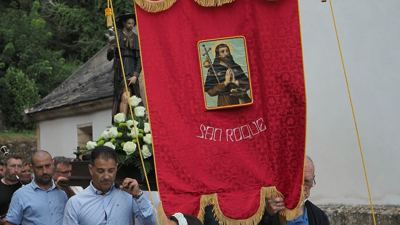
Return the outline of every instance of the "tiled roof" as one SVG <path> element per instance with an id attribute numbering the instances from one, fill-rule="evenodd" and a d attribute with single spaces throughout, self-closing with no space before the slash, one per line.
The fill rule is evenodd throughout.
<path id="1" fill-rule="evenodd" d="M 25 111 L 27 115 L 38 113 L 49 110 L 70 106 L 75 104 L 93 101 L 113 96 L 113 79 L 112 62 L 108 61 L 106 57 L 108 45 L 102 49 L 66 80 L 55 89 L 48 95 Z"/>

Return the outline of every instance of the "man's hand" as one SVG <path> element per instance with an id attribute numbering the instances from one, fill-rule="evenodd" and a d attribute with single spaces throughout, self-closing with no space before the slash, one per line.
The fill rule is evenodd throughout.
<path id="1" fill-rule="evenodd" d="M 231 82 L 232 76 L 231 78 L 232 74 L 231 76 L 232 72 L 232 69 L 230 68 L 228 68 L 225 74 L 225 78 L 224 85 L 226 86 Z"/>
<path id="2" fill-rule="evenodd" d="M 67 195 L 68 199 L 69 198 L 75 195 L 75 193 L 71 188 L 68 183 L 68 178 L 62 177 L 58 177 L 56 181 L 55 182 L 56 186 L 60 189 L 64 191 Z"/>
<path id="3" fill-rule="evenodd" d="M 135 196 L 139 195 L 140 191 L 138 182 L 134 179 L 130 178 L 125 178 L 123 182 L 122 183 L 119 188 L 130 194 L 135 197 Z"/>
<path id="4" fill-rule="evenodd" d="M 282 210 L 286 209 L 285 204 L 283 200 L 283 198 L 279 198 L 279 197 L 277 198 L 267 199 L 266 205 L 265 209 L 266 208 L 267 213 L 271 216 L 275 215 L 278 212 Z"/>
<path id="5" fill-rule="evenodd" d="M 135 84 L 137 79 L 137 76 L 131 76 L 133 77 L 129 78 L 129 81 L 128 86 L 132 84 Z"/>
<path id="6" fill-rule="evenodd" d="M 239 81 L 235 79 L 235 76 L 232 69 L 229 69 L 231 73 L 231 82 L 237 85 L 238 87 L 239 85 Z"/>
<path id="7" fill-rule="evenodd" d="M 5 218 L 1 218 L 0 221 L 0 225 L 2 225 L 6 223 L 6 218 L 4 217 Z"/>
<path id="8" fill-rule="evenodd" d="M 64 177 L 60 177 L 62 176 L 58 177 L 56 181 L 55 182 L 56 186 L 60 189 L 65 191 L 67 188 L 68 186 L 69 188 L 68 182 L 68 178 Z"/>

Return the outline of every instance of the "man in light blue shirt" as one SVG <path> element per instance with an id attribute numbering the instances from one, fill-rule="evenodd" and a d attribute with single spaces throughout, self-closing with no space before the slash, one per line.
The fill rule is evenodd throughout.
<path id="1" fill-rule="evenodd" d="M 58 188 L 52 179 L 53 168 L 52 157 L 47 151 L 39 150 L 33 154 L 31 162 L 31 167 L 33 170 L 35 177 L 34 181 L 27 185 L 17 190 L 13 195 L 6 218 L 6 225 L 18 224 L 29 225 L 61 225 L 62 223 L 63 216 L 65 205 L 68 199 L 66 193 Z"/>
<path id="2" fill-rule="evenodd" d="M 143 196 L 143 192 L 139 189 L 139 185 L 135 179 L 126 178 L 120 186 L 115 186 L 114 182 L 117 170 L 117 154 L 113 149 L 106 146 L 98 146 L 92 151 L 89 168 L 92 178 L 90 185 L 85 190 L 71 198 L 67 203 L 64 214 L 63 225 L 72 225 L 77 224 L 82 225 L 105 224 L 124 224 L 122 225 L 134 224 L 134 217 L 138 218 L 143 225 L 157 225 L 156 219 L 151 202 Z"/>

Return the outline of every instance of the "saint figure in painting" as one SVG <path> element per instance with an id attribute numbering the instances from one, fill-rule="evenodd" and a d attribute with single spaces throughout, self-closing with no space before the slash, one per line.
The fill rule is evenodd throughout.
<path id="1" fill-rule="evenodd" d="M 229 47 L 227 44 L 222 43 L 217 45 L 215 49 L 215 57 L 214 62 L 208 71 L 205 84 L 205 91 L 211 96 L 218 96 L 217 106 L 233 105 L 247 103 L 251 101 L 250 97 L 247 95 L 246 91 L 249 90 L 249 80 L 242 69 L 234 60 Z"/>

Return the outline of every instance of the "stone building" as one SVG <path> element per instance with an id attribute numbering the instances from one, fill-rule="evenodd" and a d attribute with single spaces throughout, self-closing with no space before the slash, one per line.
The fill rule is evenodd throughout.
<path id="1" fill-rule="evenodd" d="M 111 114 L 113 86 L 112 60 L 111 62 L 106 59 L 107 45 L 95 55 L 65 81 L 47 96 L 26 110 L 26 115 L 33 121 L 37 123 L 38 149 L 43 149 L 49 151 L 53 156 L 60 155 L 70 157 L 74 157 L 73 153 L 77 148 L 86 146 L 86 142 L 93 139 L 93 136 L 98 137 L 104 129 L 111 124 Z"/>

